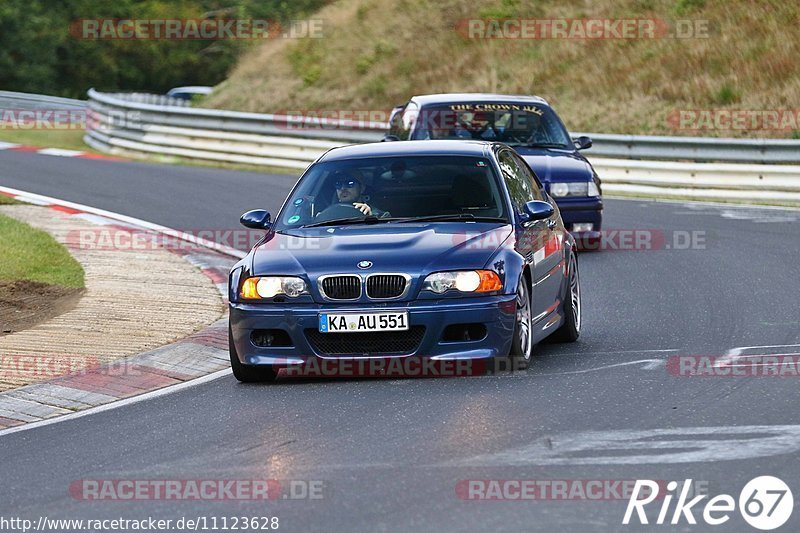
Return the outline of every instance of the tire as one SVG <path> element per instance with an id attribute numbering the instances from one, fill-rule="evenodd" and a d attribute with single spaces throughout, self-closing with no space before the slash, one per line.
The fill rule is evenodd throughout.
<path id="1" fill-rule="evenodd" d="M 255 366 L 242 364 L 239 360 L 234 343 L 231 329 L 229 324 L 229 355 L 232 369 L 234 376 L 239 382 L 248 383 L 257 383 L 272 382 L 276 380 L 278 372 L 270 366 Z"/>
<path id="2" fill-rule="evenodd" d="M 552 340 L 556 342 L 574 342 L 579 338 L 581 327 L 581 296 L 579 271 L 577 257 L 574 251 L 570 251 L 568 266 L 567 285 L 565 293 L 564 312 L 564 323 L 551 336 Z"/>
<path id="3" fill-rule="evenodd" d="M 511 371 L 522 370 L 526 370 L 529 366 L 532 355 L 532 312 L 531 307 L 532 303 L 527 280 L 524 277 L 519 280 L 516 303 L 515 325 L 509 355 L 512 365 Z"/>

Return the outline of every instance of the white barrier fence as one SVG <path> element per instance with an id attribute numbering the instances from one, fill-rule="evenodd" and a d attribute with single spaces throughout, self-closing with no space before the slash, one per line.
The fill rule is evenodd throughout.
<path id="1" fill-rule="evenodd" d="M 685 198 L 697 200 L 713 200 L 784 204 L 800 204 L 800 166 L 790 165 L 765 165 L 714 163 L 691 163 L 592 158 L 592 163 L 602 180 L 604 193 L 631 196 L 651 196 L 667 198 Z"/>
<path id="2" fill-rule="evenodd" d="M 153 103 L 140 96 L 103 94 L 90 89 L 88 130 L 84 140 L 95 149 L 119 155 L 160 155 L 210 161 L 281 167 L 302 170 L 328 149 L 345 144 L 379 141 L 385 130 L 385 124 L 312 119 L 278 115 L 235 112 Z M 586 152 L 602 179 L 605 193 L 717 200 L 757 201 L 771 203 L 800 203 L 800 166 L 756 164 L 734 164 L 726 161 L 757 160 L 800 163 L 800 141 L 781 141 L 684 138 L 684 153 L 675 138 L 644 137 L 586 134 L 593 138 L 595 146 Z M 667 155 L 674 158 L 726 160 L 724 163 L 699 163 L 606 158 L 596 156 L 655 157 Z"/>

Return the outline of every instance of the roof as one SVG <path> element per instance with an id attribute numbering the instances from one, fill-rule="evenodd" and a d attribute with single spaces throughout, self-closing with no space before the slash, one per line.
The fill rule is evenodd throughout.
<path id="1" fill-rule="evenodd" d="M 375 157 L 412 156 L 439 155 L 457 155 L 481 157 L 485 157 L 494 143 L 485 141 L 457 140 L 428 140 L 424 141 L 401 141 L 381 142 L 350 145 L 331 149 L 320 158 L 318 162 Z"/>
<path id="2" fill-rule="evenodd" d="M 443 104 L 469 103 L 505 102 L 512 103 L 534 103 L 544 105 L 549 105 L 546 100 L 540 97 L 531 95 L 511 95 L 484 93 L 445 93 L 441 94 L 419 95 L 411 98 L 420 105 Z"/>

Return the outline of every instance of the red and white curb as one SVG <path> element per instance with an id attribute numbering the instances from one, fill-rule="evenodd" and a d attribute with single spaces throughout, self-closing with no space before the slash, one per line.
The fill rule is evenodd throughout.
<path id="1" fill-rule="evenodd" d="M 229 373 L 227 334 L 227 317 L 223 317 L 203 330 L 175 343 L 116 361 L 104 366 L 67 375 L 0 393 L 0 435 L 14 432 L 86 413 L 115 407 L 121 399 L 147 398 L 157 393 L 164 394 Z M 190 242 L 199 246 L 179 252 L 187 261 L 196 266 L 216 285 L 223 299 L 227 300 L 227 275 L 233 260 L 246 256 L 245 252 L 211 242 L 168 228 L 131 217 L 45 196 L 0 186 L 0 194 L 29 203 L 43 206 L 103 226 L 115 226 L 120 229 L 140 230 L 145 229 Z"/>
<path id="2" fill-rule="evenodd" d="M 0 151 L 5 151 L 31 153 L 53 156 L 86 159 L 116 161 L 124 161 L 124 159 L 116 157 L 102 155 L 80 151 L 56 148 L 46 148 L 35 146 L 12 143 L 0 141 Z"/>
<path id="3" fill-rule="evenodd" d="M 28 203 L 50 207 L 60 211 L 84 216 L 88 220 L 96 220 L 100 221 L 107 220 L 109 224 L 121 223 L 135 229 L 143 229 L 152 231 L 198 245 L 234 258 L 240 259 L 246 256 L 246 252 L 211 241 L 183 232 L 136 218 L 76 203 L 3 186 L 0 186 L 0 194 Z M 94 215 L 99 218 L 88 217 L 84 215 Z"/>

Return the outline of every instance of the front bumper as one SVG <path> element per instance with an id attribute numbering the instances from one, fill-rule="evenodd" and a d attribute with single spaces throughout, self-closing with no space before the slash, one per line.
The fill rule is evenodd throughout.
<path id="1" fill-rule="evenodd" d="M 347 359 L 357 357 L 405 357 L 412 356 L 437 359 L 485 359 L 508 355 L 514 327 L 514 294 L 454 299 L 420 300 L 387 304 L 338 304 L 271 304 L 231 303 L 230 308 L 230 320 L 232 340 L 241 364 L 285 367 L 305 363 L 312 359 Z M 410 327 L 424 326 L 425 330 L 417 347 L 408 353 L 397 354 L 371 353 L 333 355 L 320 352 L 310 341 L 305 330 L 318 328 L 318 316 L 320 312 L 348 312 L 357 313 L 408 310 Z M 483 324 L 486 329 L 486 336 L 478 340 L 444 342 L 443 336 L 446 326 L 458 324 Z M 293 346 L 279 347 L 262 347 L 255 345 L 252 339 L 253 330 L 278 329 L 287 332 Z M 338 335 L 354 335 L 349 332 Z"/>
<path id="2" fill-rule="evenodd" d="M 556 199 L 565 227 L 578 239 L 599 237 L 602 226 L 602 216 L 603 206 L 602 197 L 568 197 Z M 594 226 L 591 231 L 583 231 L 577 232 L 573 231 L 573 225 L 577 223 L 583 224 L 590 223 Z"/>

